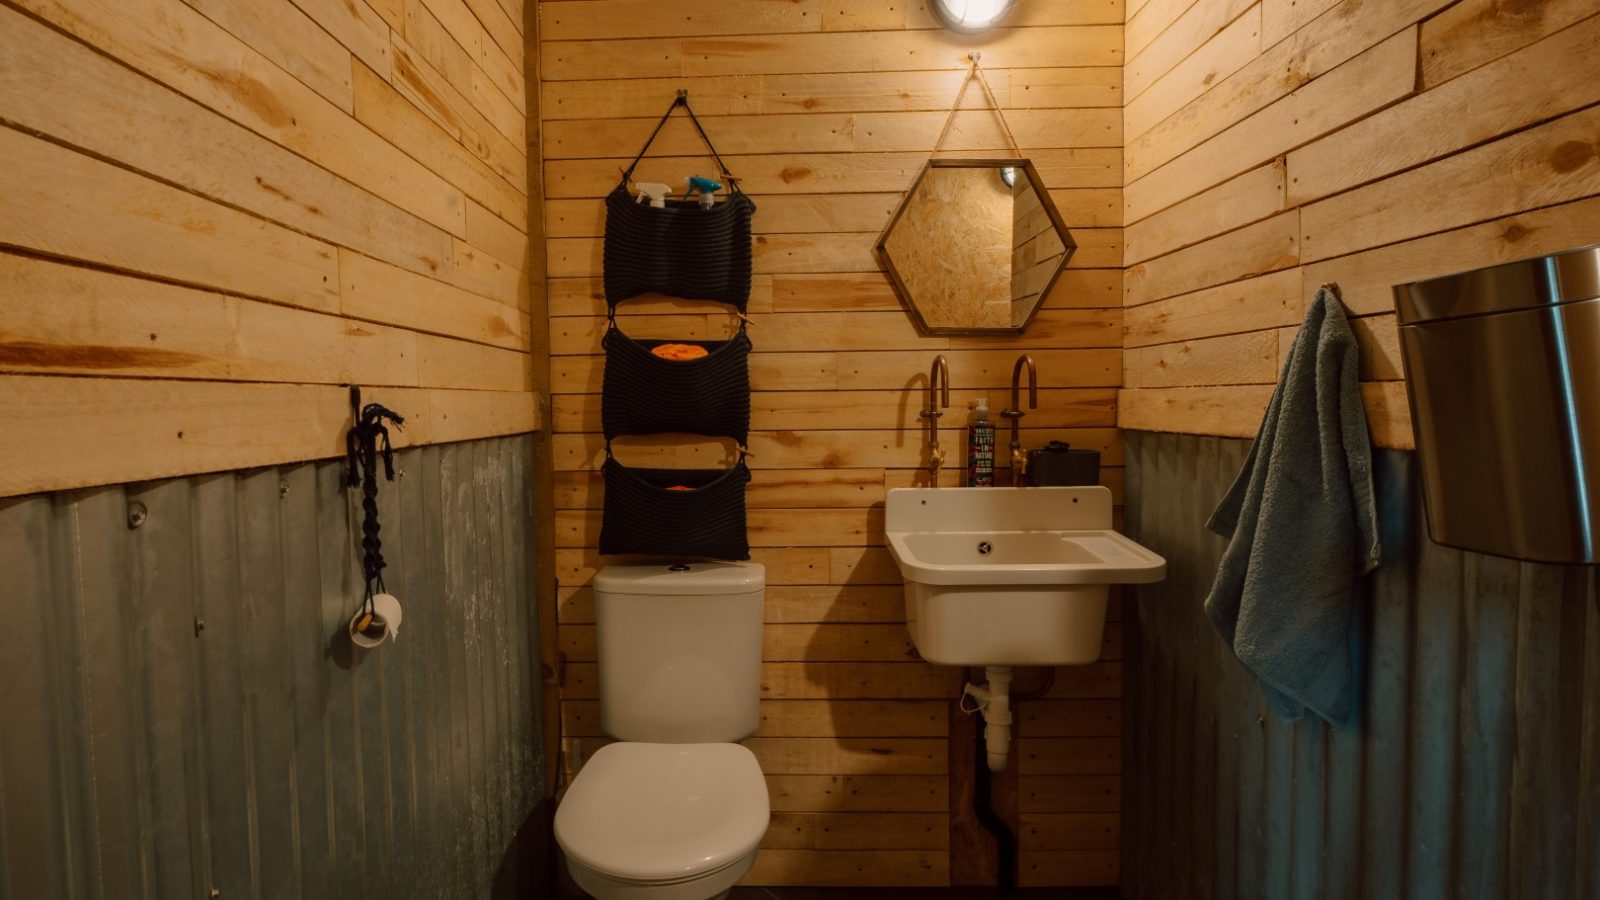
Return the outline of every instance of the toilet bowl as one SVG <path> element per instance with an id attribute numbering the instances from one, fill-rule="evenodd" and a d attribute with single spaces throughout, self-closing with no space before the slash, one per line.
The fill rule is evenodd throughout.
<path id="1" fill-rule="evenodd" d="M 750 869 L 770 817 L 766 784 L 753 754 L 738 744 L 675 744 L 621 743 L 604 746 L 592 756 L 569 788 L 555 815 L 555 836 L 567 856 L 569 870 L 579 886 L 600 900 L 708 900 L 724 894 Z"/>
<path id="2" fill-rule="evenodd" d="M 609 566 L 598 572 L 594 582 L 601 731 L 618 741 L 600 748 L 585 762 L 564 795 L 555 814 L 555 836 L 575 882 L 598 900 L 713 900 L 724 895 L 752 866 L 771 815 L 765 779 L 754 755 L 737 742 L 754 734 L 758 725 L 765 568 L 751 563 L 697 563 L 666 566 Z"/>

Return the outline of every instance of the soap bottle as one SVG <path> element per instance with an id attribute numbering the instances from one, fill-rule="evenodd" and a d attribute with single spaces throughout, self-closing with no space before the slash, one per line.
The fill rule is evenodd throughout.
<path id="1" fill-rule="evenodd" d="M 968 428 L 967 467 L 966 486 L 994 486 L 995 425 L 989 420 L 987 398 L 980 398 L 973 403 L 973 422 Z"/>

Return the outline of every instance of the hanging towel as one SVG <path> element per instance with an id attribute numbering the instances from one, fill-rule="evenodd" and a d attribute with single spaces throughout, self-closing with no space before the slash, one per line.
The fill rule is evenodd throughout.
<path id="1" fill-rule="evenodd" d="M 1380 551 L 1371 470 L 1371 449 L 1359 385 L 1357 345 L 1335 290 L 1324 285 L 1310 305 L 1243 468 L 1206 526 L 1230 540 L 1204 608 L 1215 626 L 1279 711 L 1295 720 L 1307 709 L 1331 723 L 1342 722 L 1350 710 L 1352 674 L 1350 630 L 1360 577 L 1379 565 Z"/>

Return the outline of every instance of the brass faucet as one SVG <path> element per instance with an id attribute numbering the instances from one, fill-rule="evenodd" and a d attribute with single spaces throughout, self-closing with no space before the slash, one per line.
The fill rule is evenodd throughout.
<path id="1" fill-rule="evenodd" d="M 1028 374 L 1029 400 L 1028 409 L 1037 409 L 1037 366 L 1030 354 L 1024 354 L 1015 361 L 1011 381 L 1010 407 L 1001 411 L 1000 416 L 1011 420 L 1011 436 L 1010 443 L 1012 486 L 1022 486 L 1027 461 L 1020 442 L 1020 421 L 1025 414 L 1020 407 L 1020 390 L 1021 374 L 1025 363 Z"/>
<path id="2" fill-rule="evenodd" d="M 934 359 L 929 375 L 927 406 L 919 415 L 927 421 L 929 454 L 930 487 L 939 487 L 939 476 L 944 464 L 945 455 L 938 438 L 938 419 L 943 414 L 940 409 L 949 407 L 949 375 L 946 357 L 941 354 Z"/>

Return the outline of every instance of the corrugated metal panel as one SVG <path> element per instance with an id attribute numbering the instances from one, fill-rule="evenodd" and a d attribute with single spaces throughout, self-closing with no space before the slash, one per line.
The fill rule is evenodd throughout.
<path id="1" fill-rule="evenodd" d="M 224 898 L 529 897 L 537 892 L 529 854 L 514 843 L 542 790 L 537 639 L 529 567 L 533 538 L 529 439 L 524 436 L 420 448 L 397 454 L 404 477 L 380 491 L 387 585 L 405 604 L 399 642 L 353 657 L 343 629 L 361 593 L 358 508 L 333 461 L 0 501 L 0 897 L 33 900 L 203 898 L 213 884 Z M 140 528 L 128 525 L 131 502 L 149 510 Z"/>
<path id="2" fill-rule="evenodd" d="M 1438 547 L 1426 538 L 1411 454 L 1386 450 L 1377 459 L 1385 563 L 1371 580 L 1361 620 L 1365 661 L 1361 720 L 1337 730 L 1312 721 L 1292 726 L 1274 714 L 1206 619 L 1201 606 L 1225 544 L 1202 526 L 1244 461 L 1248 441 L 1132 432 L 1128 436 L 1127 524 L 1131 534 L 1169 559 L 1169 579 L 1137 591 L 1137 637 L 1132 640 L 1124 891 L 1137 898 L 1263 898 L 1600 898 L 1600 603 L 1594 569 L 1525 564 Z"/>

